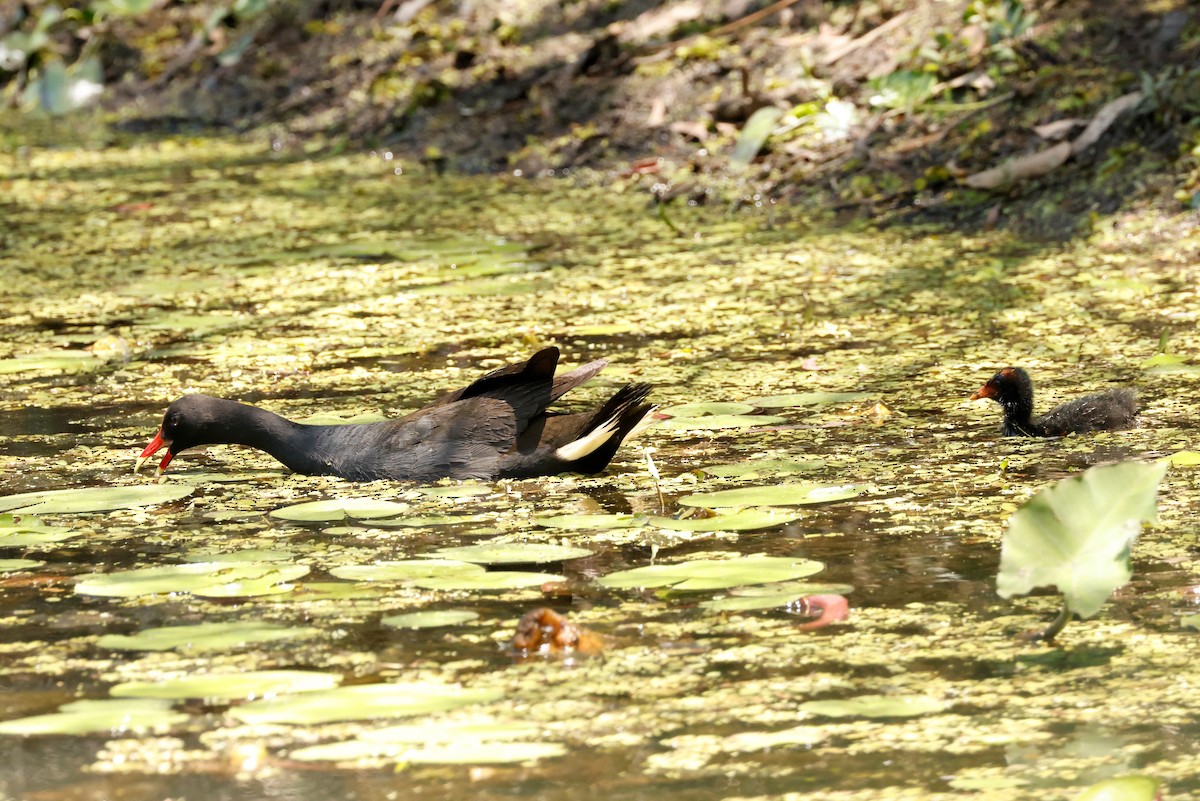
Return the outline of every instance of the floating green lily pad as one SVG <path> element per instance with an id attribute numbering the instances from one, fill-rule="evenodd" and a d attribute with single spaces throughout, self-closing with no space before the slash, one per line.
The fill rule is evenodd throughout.
<path id="1" fill-rule="evenodd" d="M 946 702 L 924 696 L 902 696 L 864 695 L 846 699 L 810 701 L 800 704 L 799 710 L 810 714 L 834 717 L 892 718 L 901 717 L 913 717 L 945 711 L 950 705 Z"/>
<path id="2" fill-rule="evenodd" d="M 100 647 L 119 650 L 156 651 L 176 650 L 190 652 L 224 651 L 250 644 L 289 639 L 307 638 L 318 634 L 318 629 L 310 627 L 298 627 L 252 621 L 233 621 L 164 627 L 143 630 L 131 635 L 104 635 L 96 642 Z"/>
<path id="3" fill-rule="evenodd" d="M 442 722 L 435 726 L 424 724 L 397 725 L 363 732 L 357 739 L 307 747 L 291 752 L 290 757 L 302 761 L 329 761 L 348 762 L 369 759 L 386 759 L 411 763 L 410 754 L 424 754 L 431 758 L 419 757 L 422 761 L 448 763 L 455 752 L 460 756 L 461 764 L 507 762 L 522 762 L 563 753 L 562 746 L 555 743 L 536 743 L 520 742 L 537 738 L 542 734 L 539 726 L 525 722 L 484 720 Z M 544 747 L 532 751 L 516 747 L 531 744 Z"/>
<path id="4" fill-rule="evenodd" d="M 74 588 L 78 594 L 112 597 L 132 597 L 168 593 L 189 593 L 213 596 L 232 597 L 271 594 L 291 589 L 282 585 L 308 573 L 309 567 L 301 565 L 242 564 L 236 563 L 210 562 L 159 566 L 83 576 Z"/>
<path id="5" fill-rule="evenodd" d="M 541 759 L 562 756 L 567 753 L 566 746 L 560 743 L 544 742 L 486 742 L 472 744 L 468 749 L 459 744 L 448 744 L 444 746 L 432 746 L 406 751 L 403 756 L 405 762 L 413 764 L 495 764 L 532 762 Z"/>
<path id="6" fill-rule="evenodd" d="M 1200 630 L 1200 614 L 1192 614 L 1184 616 L 1180 619 L 1180 623 L 1183 627 L 1195 630 Z"/>
<path id="7" fill-rule="evenodd" d="M 747 415 L 754 411 L 755 407 L 747 403 L 725 402 L 695 402 L 675 405 L 660 409 L 660 413 L 675 418 L 695 418 L 705 416 L 718 416 Z"/>
<path id="8" fill-rule="evenodd" d="M 539 725 L 524 721 L 485 719 L 444 722 L 435 727 L 421 724 L 400 724 L 362 732 L 359 736 L 360 740 L 401 744 L 446 744 L 467 742 L 508 741 L 537 738 L 541 737 L 542 729 Z"/>
<path id="9" fill-rule="evenodd" d="M 329 572 L 336 577 L 356 581 L 411 581 L 417 579 L 467 575 L 483 572 L 485 569 L 475 564 L 455 560 L 415 559 L 413 560 L 383 561 L 368 565 L 349 565 L 334 567 Z"/>
<path id="10" fill-rule="evenodd" d="M 799 585 L 789 583 L 784 587 L 776 589 L 776 585 L 737 588 L 737 592 L 726 597 L 700 603 L 701 608 L 716 612 L 737 612 L 754 611 L 784 607 L 788 606 L 807 596 L 817 594 L 845 594 L 852 591 L 852 587 L 845 585 L 819 584 L 814 583 Z"/>
<path id="11" fill-rule="evenodd" d="M 865 486 L 854 484 L 824 485 L 805 483 L 793 483 L 754 487 L 749 487 L 690 495 L 679 499 L 678 503 L 682 505 L 709 508 L 754 506 L 789 506 L 814 504 L 845 500 L 856 497 L 864 491 Z"/>
<path id="12" fill-rule="evenodd" d="M 21 558 L 14 558 L 10 559 L 0 559 L 0 572 L 14 572 L 39 566 L 45 563 L 43 561 Z"/>
<path id="13" fill-rule="evenodd" d="M 544 527 L 574 530 L 603 530 L 637 528 L 645 525 L 648 519 L 647 515 L 637 514 L 572 514 L 538 518 L 533 522 Z"/>
<path id="14" fill-rule="evenodd" d="M 465 483 L 422 488 L 418 489 L 424 496 L 451 499 L 467 498 L 491 494 L 493 490 L 491 486 L 476 484 Z"/>
<path id="15" fill-rule="evenodd" d="M 1005 598 L 1028 593 L 1036 587 L 1055 586 L 1063 594 L 1070 610 L 1085 619 L 1097 613 L 1113 590 L 1131 578 L 1131 549 L 1143 523 L 1155 519 L 1158 487 L 1168 467 L 1162 461 L 1147 463 L 1129 462 L 1090 468 L 1080 475 L 1060 481 L 1039 492 L 1012 515 L 1002 541 L 1000 569 L 997 579 L 997 592 Z"/>
<path id="16" fill-rule="evenodd" d="M 825 567 L 822 563 L 810 560 L 768 556 L 758 554 L 735 559 L 698 560 L 666 565 L 654 565 L 612 573 L 597 580 L 598 585 L 611 588 L 646 588 L 669 587 L 675 590 L 707 590 L 794 580 L 818 573 Z"/>
<path id="17" fill-rule="evenodd" d="M 192 590 L 192 594 L 200 597 L 221 598 L 255 597 L 269 595 L 275 595 L 290 592 L 295 588 L 292 582 L 311 572 L 307 565 L 252 565 L 245 573 Z"/>
<path id="18" fill-rule="evenodd" d="M 479 613 L 466 610 L 439 610 L 437 611 L 423 611 L 385 617 L 380 621 L 385 625 L 399 628 L 422 629 L 456 625 L 478 619 Z"/>
<path id="19" fill-rule="evenodd" d="M 746 401 L 759 408 L 785 408 L 814 405 L 847 403 L 861 400 L 871 397 L 873 393 L 865 392 L 805 392 L 756 397 Z"/>
<path id="20" fill-rule="evenodd" d="M 104 699 L 100 700 L 81 700 L 63 705 L 58 712 L 16 719 L 0 722 L 0 734 L 25 735 L 62 735 L 99 733 L 132 734 L 159 733 L 186 722 L 190 717 L 185 713 L 172 711 L 170 701 L 150 699 Z"/>
<path id="21" fill-rule="evenodd" d="M 377 760 L 381 759 L 401 761 L 401 755 L 412 746 L 385 742 L 376 742 L 357 739 L 318 744 L 295 749 L 288 754 L 289 759 L 301 762 L 357 762 L 365 760 Z"/>
<path id="22" fill-rule="evenodd" d="M 60 542 L 71 538 L 75 535 L 67 528 L 49 526 L 34 516 L 5 514 L 0 516 L 0 547 L 32 547 Z"/>
<path id="23" fill-rule="evenodd" d="M 722 751 L 729 753 L 763 752 L 782 747 L 795 746 L 808 747 L 819 744 L 829 738 L 830 734 L 825 728 L 817 726 L 797 726 L 789 729 L 777 731 L 754 731 L 740 732 L 724 738 L 721 743 Z"/>
<path id="24" fill-rule="evenodd" d="M 48 350 L 0 360 L 0 375 L 28 372 L 42 372 L 49 371 L 70 373 L 87 372 L 100 369 L 106 362 L 89 351 Z"/>
<path id="25" fill-rule="evenodd" d="M 694 472 L 704 476 L 710 476 L 730 478 L 761 478 L 779 475 L 787 475 L 819 469 L 825 465 L 824 460 L 811 460 L 799 461 L 783 459 L 773 460 L 753 460 L 739 463 L 718 465 L 703 468 Z"/>
<path id="26" fill-rule="evenodd" d="M 757 530 L 784 524 L 800 518 L 802 514 L 790 510 L 767 508 L 750 507 L 725 514 L 719 514 L 711 517 L 678 519 L 662 517 L 650 517 L 647 521 L 648 525 L 678 531 L 700 532 Z"/>
<path id="27" fill-rule="evenodd" d="M 110 692 L 114 697 L 148 698 L 176 700 L 198 699 L 210 702 L 228 702 L 272 697 L 284 694 L 309 694 L 334 688 L 341 682 L 340 674 L 315 671 L 277 670 L 265 670 L 193 675 L 154 682 L 128 682 L 115 685 Z"/>
<path id="28" fill-rule="evenodd" d="M 465 688 L 455 685 L 428 683 L 390 683 L 351 686 L 257 701 L 231 709 L 229 714 L 247 724 L 310 724 L 417 715 L 497 700 L 504 695 L 500 688 Z"/>
<path id="29" fill-rule="evenodd" d="M 1170 465 L 1178 467 L 1190 467 L 1200 465 L 1200 452 L 1187 450 L 1174 453 L 1165 459 Z"/>
<path id="30" fill-rule="evenodd" d="M 279 519 L 300 522 L 314 522 L 339 521 L 347 519 L 363 520 L 396 516 L 410 510 L 410 506 L 406 504 L 369 498 L 348 498 L 307 502 L 285 507 L 271 511 L 270 516 Z"/>
<path id="31" fill-rule="evenodd" d="M 775 425 L 786 422 L 786 418 L 776 416 L 743 414 L 736 415 L 728 414 L 726 415 L 708 415 L 700 417 L 674 417 L 659 422 L 656 426 L 668 430 L 710 430 L 735 429 Z"/>
<path id="32" fill-rule="evenodd" d="M 592 555 L 593 551 L 584 548 L 542 543 L 488 543 L 466 546 L 443 548 L 432 553 L 431 557 L 482 564 L 534 564 L 565 561 Z"/>
<path id="33" fill-rule="evenodd" d="M 155 505 L 175 501 L 193 494 L 194 487 L 169 483 L 164 483 L 33 492 L 0 497 L 0 511 L 13 511 L 17 513 L 44 514 L 87 513 Z"/>

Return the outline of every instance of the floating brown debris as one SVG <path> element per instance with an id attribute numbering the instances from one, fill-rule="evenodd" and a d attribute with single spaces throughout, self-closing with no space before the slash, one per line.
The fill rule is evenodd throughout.
<path id="1" fill-rule="evenodd" d="M 604 651 L 604 642 L 600 635 L 571 623 L 567 618 L 546 607 L 539 607 L 528 612 L 521 617 L 511 644 L 513 650 L 522 657 L 535 654 L 548 655 L 570 655 L 577 654 L 591 656 Z"/>

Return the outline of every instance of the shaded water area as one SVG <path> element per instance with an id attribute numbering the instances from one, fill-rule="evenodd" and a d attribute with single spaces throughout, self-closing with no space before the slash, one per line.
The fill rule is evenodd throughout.
<path id="1" fill-rule="evenodd" d="M 98 512 L 37 514 L 54 535 L 0 531 L 0 723 L 135 693 L 130 687 L 216 674 L 215 688 L 170 693 L 130 731 L 0 735 L 0 797 L 40 799 L 373 799 L 402 798 L 677 799 L 1074 798 L 1080 787 L 1110 775 L 1142 771 L 1166 781 L 1168 799 L 1200 796 L 1197 635 L 1184 621 L 1196 608 L 1198 468 L 1172 466 L 1161 488 L 1159 521 L 1136 543 L 1134 577 L 1094 619 L 1069 625 L 1054 647 L 1019 642 L 1014 635 L 1047 622 L 1059 604 L 1050 594 L 1002 601 L 993 588 L 1005 519 L 1036 490 L 1096 463 L 1164 457 L 1197 446 L 1195 217 L 1126 216 L 1098 221 L 1089 239 L 1050 248 L 995 233 L 829 227 L 785 208 L 671 208 L 676 236 L 627 177 L 588 189 L 560 181 L 439 177 L 373 154 L 312 158 L 233 143 L 177 140 L 119 150 L 28 149 L 0 156 L 4 340 L 0 341 L 0 481 L 3 493 L 154 484 L 131 468 L 171 400 L 191 390 L 252 402 L 289 417 L 397 415 L 485 371 L 554 343 L 570 366 L 605 357 L 611 366 L 565 402 L 585 409 L 628 381 L 651 382 L 659 405 L 753 400 L 750 421 L 733 415 L 667 420 L 624 447 L 602 476 L 418 486 L 293 476 L 262 453 L 222 446 L 178 456 L 163 480 L 180 498 Z M 685 590 L 607 587 L 602 578 L 632 567 L 756 555 L 822 562 L 804 586 L 846 593 L 852 608 L 847 622 L 809 632 L 792 604 L 738 612 L 719 605 L 754 589 Z M 1021 363 L 1038 379 L 1040 406 L 1121 383 L 1138 387 L 1144 408 L 1141 428 L 1054 441 L 1001 439 L 996 405 L 965 400 L 998 366 Z M 300 720 L 249 715 L 254 695 L 303 696 L 274 688 L 223 698 L 221 681 L 263 670 L 306 671 L 345 687 L 391 684 L 415 700 L 444 686 L 480 693 L 474 704 L 400 712 L 367 707 Z M 591 553 L 550 564 L 494 564 L 488 569 L 560 575 L 521 589 L 482 589 L 381 577 L 379 565 L 478 543 L 567 544 Z M 751 531 L 681 531 L 649 519 L 684 515 L 692 493 L 799 482 L 856 489 L 852 498 L 792 507 L 795 520 Z M 604 636 L 607 650 L 595 657 L 516 659 L 505 647 L 522 613 L 546 605 Z M 261 574 L 215 591 L 105 591 L 96 575 L 187 564 L 252 565 Z M 271 627 L 202 647 L 184 641 L 151 651 L 111 637 L 212 622 Z M 300 521 L 273 514 L 304 501 L 366 498 L 398 503 L 388 515 Z M 834 716 L 806 703 L 878 695 L 916 703 L 913 714 Z M 397 614 L 449 610 L 475 613 L 465 622 L 415 629 L 387 622 Z M 627 515 L 625 527 L 609 527 L 570 515 Z M 661 475 L 662 508 L 645 449 Z M 795 393 L 852 393 L 788 401 Z"/>

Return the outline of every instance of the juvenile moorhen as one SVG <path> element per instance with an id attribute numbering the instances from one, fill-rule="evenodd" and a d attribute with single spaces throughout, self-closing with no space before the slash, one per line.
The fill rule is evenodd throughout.
<path id="1" fill-rule="evenodd" d="M 157 468 L 160 475 L 178 452 L 206 444 L 242 444 L 267 452 L 295 472 L 312 475 L 335 475 L 352 481 L 395 480 L 431 481 L 441 478 L 521 478 L 567 472 L 596 473 L 604 469 L 622 442 L 648 425 L 653 406 L 644 402 L 651 388 L 648 384 L 627 384 L 596 410 L 568 415 L 546 410 L 552 402 L 598 373 L 608 362 L 599 359 L 555 378 L 559 349 L 551 347 L 534 354 L 528 361 L 502 367 L 400 419 L 376 423 L 339 425 L 309 425 L 297 423 L 256 407 L 198 394 L 182 396 L 168 407 L 160 430 L 140 455 L 135 470 L 165 445 L 169 449 Z"/>
<path id="2" fill-rule="evenodd" d="M 971 396 L 970 400 L 989 398 L 996 400 L 1002 407 L 1004 415 L 1003 434 L 1007 436 L 1057 437 L 1073 433 L 1085 433 L 1093 431 L 1126 429 L 1134 426 L 1138 408 L 1136 394 L 1130 389 L 1117 389 L 1089 395 L 1065 403 L 1036 418 L 1032 418 L 1033 402 L 1033 388 L 1031 380 L 1025 370 L 1015 367 L 1006 367 L 995 374 L 987 383 Z"/>

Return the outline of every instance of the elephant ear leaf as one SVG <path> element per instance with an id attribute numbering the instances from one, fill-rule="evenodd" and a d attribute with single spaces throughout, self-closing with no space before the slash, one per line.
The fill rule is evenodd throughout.
<path id="1" fill-rule="evenodd" d="M 1037 587 L 1054 586 L 1063 594 L 1069 611 L 1085 619 L 1097 613 L 1113 590 L 1125 584 L 1131 577 L 1131 548 L 1144 523 L 1155 520 L 1157 491 L 1168 465 L 1161 462 L 1145 463 L 1129 462 L 1090 468 L 1078 476 L 1065 479 L 1039 492 L 1011 516 L 1003 539 L 997 591 L 1004 598 L 1027 593 Z"/>

